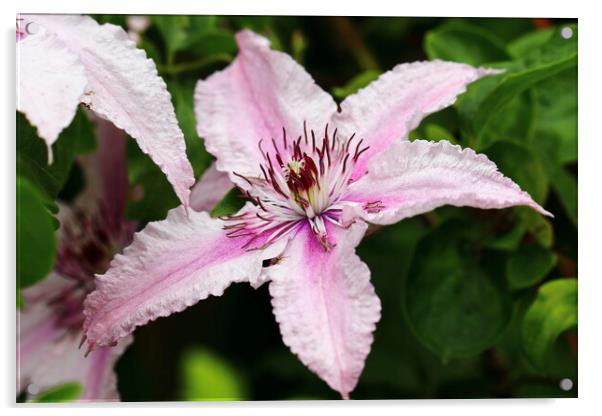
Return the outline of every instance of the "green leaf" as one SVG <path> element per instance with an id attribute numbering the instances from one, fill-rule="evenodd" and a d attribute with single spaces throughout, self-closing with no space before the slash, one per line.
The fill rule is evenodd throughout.
<path id="1" fill-rule="evenodd" d="M 499 169 L 504 175 L 509 177 L 513 180 L 525 191 L 529 193 L 534 200 L 540 203 L 544 203 L 548 193 L 549 184 L 545 170 L 539 160 L 528 147 L 516 143 L 499 141 L 495 143 L 485 151 L 488 157 L 496 163 Z"/>
<path id="2" fill-rule="evenodd" d="M 378 70 L 370 69 L 361 73 L 350 80 L 345 86 L 332 88 L 332 93 L 336 99 L 341 100 L 352 94 L 356 92 L 360 89 L 366 86 L 379 77 L 382 72 Z"/>
<path id="3" fill-rule="evenodd" d="M 507 60 L 509 57 L 505 49 L 503 42 L 497 38 L 494 34 L 480 27 L 468 23 L 458 22 L 450 22 L 439 27 L 433 31 L 427 33 L 424 43 L 424 48 L 429 59 L 439 59 L 458 62 L 465 63 L 477 66 L 487 63 Z"/>
<path id="4" fill-rule="evenodd" d="M 55 230 L 52 216 L 46 207 L 44 198 L 32 183 L 24 178 L 18 177 L 16 190 L 17 206 L 17 288 L 22 288 L 30 286 L 42 279 L 51 271 L 54 264 L 56 245 Z"/>
<path id="5" fill-rule="evenodd" d="M 407 278 L 405 297 L 406 312 L 410 325 L 419 339 L 445 362 L 451 359 L 475 355 L 492 346 L 510 321 L 511 311 L 509 301 L 495 276 L 490 271 L 485 269 L 478 258 L 478 239 L 469 224 L 462 221 L 450 221 L 439 228 L 420 242 L 415 252 L 421 254 L 415 258 Z"/>
<path id="6" fill-rule="evenodd" d="M 551 186 L 554 192 L 558 197 L 569 219 L 576 227 L 578 220 L 578 185 L 576 176 L 570 172 L 567 168 L 563 167 L 560 161 L 559 151 L 561 147 L 559 143 L 560 138 L 553 136 L 542 136 L 537 142 L 537 146 L 532 147 L 538 152 L 541 164 L 550 180 Z"/>
<path id="7" fill-rule="evenodd" d="M 510 288 L 515 289 L 522 289 L 530 287 L 538 283 L 550 273 L 556 265 L 557 257 L 550 251 L 538 245 L 533 244 L 525 247 L 519 248 L 508 260 L 506 267 L 506 275 Z"/>
<path id="8" fill-rule="evenodd" d="M 534 30 L 512 41 L 507 47 L 508 53 L 512 56 L 516 58 L 524 57 L 534 50 L 541 47 L 551 40 L 558 28 L 548 28 L 543 30 Z"/>
<path id="9" fill-rule="evenodd" d="M 50 403 L 71 402 L 77 400 L 81 395 L 83 390 L 81 385 L 78 383 L 66 383 L 51 388 L 39 394 L 35 399 L 31 400 L 31 402 L 40 403 Z"/>
<path id="10" fill-rule="evenodd" d="M 537 141 L 548 140 L 553 137 L 558 143 L 557 155 L 559 164 L 575 162 L 577 158 L 578 105 L 577 94 L 577 68 L 575 67 L 564 71 L 536 85 L 537 109 L 535 120 L 536 126 L 535 136 Z"/>
<path id="11" fill-rule="evenodd" d="M 22 114 L 17 113 L 17 173 L 38 187 L 50 200 L 54 200 L 60 191 L 68 176 L 77 152 L 89 151 L 94 145 L 90 145 L 90 137 L 93 142 L 95 136 L 91 123 L 87 120 L 84 112 L 80 109 L 72 122 L 60 135 L 58 139 L 53 145 L 53 162 L 49 165 L 47 149 L 45 142 L 37 136 L 36 131 Z M 82 143 L 75 145 L 81 141 Z"/>
<path id="12" fill-rule="evenodd" d="M 188 49 L 192 49 L 199 40 L 216 28 L 217 16 L 199 15 L 153 15 L 152 20 L 153 24 L 157 27 L 165 42 L 167 57 L 167 64 L 169 65 L 174 63 L 176 52 Z"/>
<path id="13" fill-rule="evenodd" d="M 554 230 L 552 225 L 548 219 L 530 208 L 526 207 L 516 207 L 516 209 L 522 222 L 526 225 L 528 232 L 532 234 L 541 246 L 547 248 L 551 248 L 554 241 Z"/>
<path id="14" fill-rule="evenodd" d="M 204 348 L 197 347 L 184 353 L 181 365 L 182 383 L 181 399 L 185 400 L 198 401 L 204 400 L 219 401 L 227 401 L 246 400 L 248 397 L 245 381 L 233 366 L 217 355 Z"/>
<path id="15" fill-rule="evenodd" d="M 554 35 L 542 46 L 529 52 L 526 56 L 517 61 L 495 66 L 507 68 L 507 72 L 501 75 L 486 78 L 471 85 L 467 93 L 460 98 L 457 103 L 458 110 L 465 123 L 465 127 L 469 136 L 478 137 L 485 128 L 488 123 L 510 100 L 536 84 L 569 68 L 576 67 L 577 63 L 577 27 L 572 25 L 574 36 L 570 39 L 565 39 L 560 36 L 559 29 L 555 31 Z"/>
<path id="16" fill-rule="evenodd" d="M 522 337 L 524 351 L 534 366 L 544 372 L 553 346 L 557 338 L 565 331 L 577 326 L 577 279 L 559 279 L 547 283 L 540 287 L 536 299 L 526 312 L 522 326 Z"/>

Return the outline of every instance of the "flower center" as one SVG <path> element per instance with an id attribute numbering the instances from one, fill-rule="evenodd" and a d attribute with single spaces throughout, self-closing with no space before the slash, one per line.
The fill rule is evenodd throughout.
<path id="1" fill-rule="evenodd" d="M 283 127 L 281 142 L 271 139 L 271 148 L 268 152 L 264 149 L 263 140 L 259 141 L 259 149 L 264 160 L 260 165 L 262 177 L 247 177 L 234 173 L 250 185 L 243 190 L 251 201 L 259 208 L 259 212 L 242 214 L 225 218 L 232 223 L 226 226 L 232 238 L 250 234 L 264 242 L 264 246 L 271 243 L 297 229 L 297 226 L 307 221 L 311 229 L 325 249 L 331 249 L 327 236 L 327 222 L 341 227 L 340 215 L 346 202 L 341 199 L 351 179 L 353 168 L 359 157 L 369 148 L 362 145 L 363 140 L 356 140 L 354 134 L 348 138 L 338 137 L 336 128 L 331 136 L 327 124 L 323 136 L 318 140 L 313 130 L 308 131 L 305 122 L 302 136 L 290 141 Z"/>

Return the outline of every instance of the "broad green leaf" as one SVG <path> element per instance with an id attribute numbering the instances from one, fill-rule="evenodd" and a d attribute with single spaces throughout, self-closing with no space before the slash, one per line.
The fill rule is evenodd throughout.
<path id="1" fill-rule="evenodd" d="M 537 146 L 532 147 L 538 152 L 541 163 L 550 181 L 551 186 L 554 192 L 558 197 L 569 219 L 576 227 L 578 220 L 578 185 L 576 176 L 566 168 L 561 165 L 559 151 L 562 147 L 559 143 L 560 139 L 555 136 L 543 136 L 538 138 Z"/>
<path id="2" fill-rule="evenodd" d="M 246 400 L 248 397 L 246 383 L 241 374 L 238 373 L 236 369 L 222 358 L 210 351 L 204 348 L 196 347 L 197 348 L 187 351 L 183 356 L 181 364 L 182 386 L 181 396 L 182 400 L 199 401 L 203 400 L 218 401 L 227 401 Z"/>
<path id="3" fill-rule="evenodd" d="M 49 403 L 72 402 L 78 399 L 81 395 L 83 390 L 81 385 L 78 383 L 66 383 L 51 388 L 39 394 L 35 399 L 31 400 L 31 402 L 40 403 Z"/>
<path id="4" fill-rule="evenodd" d="M 505 141 L 528 145 L 533 141 L 534 131 L 536 126 L 535 121 L 535 116 L 536 110 L 535 99 L 531 91 L 526 91 L 510 100 L 501 108 L 497 114 L 493 115 L 486 127 L 480 133 L 471 146 L 477 151 L 481 151 L 498 141 Z"/>
<path id="5" fill-rule="evenodd" d="M 73 163 L 75 154 L 79 152 L 87 152 L 93 148 L 94 130 L 91 124 L 87 119 L 84 112 L 80 109 L 72 122 L 66 129 L 62 131 L 58 139 L 53 145 L 53 162 L 49 165 L 47 149 L 45 142 L 37 136 L 36 131 L 22 114 L 17 113 L 17 174 L 26 178 L 43 192 L 51 200 L 55 199 L 67 178 Z M 83 142 L 76 145 L 79 141 Z"/>
<path id="6" fill-rule="evenodd" d="M 522 325 L 522 337 L 524 351 L 534 366 L 544 372 L 553 346 L 559 335 L 566 331 L 577 326 L 577 279 L 557 279 L 540 287 L 535 300 L 526 313 Z"/>
<path id="7" fill-rule="evenodd" d="M 16 197 L 17 201 L 17 263 L 17 288 L 24 288 L 32 285 L 46 276 L 51 270 L 54 264 L 56 245 L 55 229 L 52 216 L 46 207 L 44 198 L 32 183 L 21 177 L 17 177 Z"/>
<path id="8" fill-rule="evenodd" d="M 196 42 L 214 28 L 217 20 L 216 16 L 186 15 L 153 15 L 152 20 L 161 33 L 165 42 L 167 53 L 167 63 L 172 64 L 176 52 L 192 47 Z"/>
<path id="9" fill-rule="evenodd" d="M 499 169 L 504 175 L 509 177 L 513 180 L 525 191 L 529 193 L 534 200 L 540 203 L 544 203 L 548 194 L 549 184 L 544 168 L 538 159 L 528 147 L 516 143 L 499 141 L 495 143 L 485 151 L 489 158 L 496 163 Z"/>
<path id="10" fill-rule="evenodd" d="M 491 119 L 495 115 L 504 107 L 506 103 L 527 89 L 542 81 L 577 65 L 577 26 L 572 26 L 575 35 L 569 39 L 564 39 L 561 35 L 558 27 L 553 36 L 542 46 L 531 51 L 524 57 L 517 61 L 497 66 L 506 68 L 507 72 L 473 84 L 467 93 L 458 100 L 457 105 L 459 111 L 466 124 L 467 131 L 470 136 L 478 137 Z"/>
<path id="11" fill-rule="evenodd" d="M 533 235 L 538 243 L 543 247 L 548 248 L 552 247 L 554 240 L 554 230 L 552 224 L 547 218 L 527 207 L 516 207 L 516 211 L 521 220 L 525 225 L 529 233 Z"/>
<path id="12" fill-rule="evenodd" d="M 424 48 L 427 54 L 430 59 L 439 59 L 464 63 L 478 66 L 486 63 L 504 61 L 509 58 L 502 41 L 485 29 L 468 23 L 458 22 L 449 22 L 426 34 L 424 44 Z"/>
<path id="13" fill-rule="evenodd" d="M 445 362 L 454 358 L 476 355 L 494 344 L 510 320 L 511 309 L 504 291 L 499 282 L 479 260 L 478 251 L 478 242 L 468 224 L 456 221 L 445 224 L 421 241 L 415 251 L 421 255 L 415 257 L 407 278 L 405 297 L 406 312 L 410 324 L 418 338 Z"/>
<path id="14" fill-rule="evenodd" d="M 534 30 L 512 41 L 507 47 L 508 53 L 513 57 L 518 58 L 526 56 L 530 52 L 544 45 L 552 38 L 557 30 L 557 28 L 549 28 L 542 30 Z"/>
<path id="15" fill-rule="evenodd" d="M 552 271 L 556 264 L 557 259 L 553 252 L 533 243 L 532 245 L 521 247 L 509 257 L 506 267 L 506 275 L 510 288 L 515 289 L 522 289 L 530 287 L 541 281 L 544 278 Z"/>
<path id="16" fill-rule="evenodd" d="M 517 249 L 527 229 L 525 223 L 518 218 L 513 218 L 504 224 L 501 224 L 501 228 L 505 228 L 505 230 L 489 233 L 483 242 L 484 246 L 491 249 L 506 251 L 513 251 Z"/>
<path id="17" fill-rule="evenodd" d="M 350 80 L 345 86 L 332 88 L 332 93 L 336 99 L 341 100 L 352 94 L 356 92 L 361 88 L 365 87 L 380 76 L 381 71 L 372 69 L 370 69 L 361 73 Z"/>
<path id="18" fill-rule="evenodd" d="M 536 124 L 536 130 L 534 134 L 537 141 L 548 140 L 553 136 L 558 142 L 557 156 L 560 164 L 577 161 L 578 104 L 577 95 L 577 67 L 566 70 L 540 83 L 535 86 L 537 101 L 537 111 L 534 120 Z"/>

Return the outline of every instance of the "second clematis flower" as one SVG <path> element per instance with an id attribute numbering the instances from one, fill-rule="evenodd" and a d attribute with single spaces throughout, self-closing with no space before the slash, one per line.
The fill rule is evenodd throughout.
<path id="1" fill-rule="evenodd" d="M 107 273 L 97 277 L 97 290 L 86 298 L 84 327 L 92 347 L 110 345 L 149 321 L 181 310 L 211 295 L 218 296 L 233 282 L 247 282 L 256 287 L 268 281 L 274 311 L 284 342 L 308 367 L 345 398 L 355 388 L 372 344 L 374 330 L 381 313 L 380 302 L 370 282 L 370 270 L 354 252 L 370 224 L 387 225 L 444 205 L 469 206 L 486 209 L 528 205 L 543 214 L 549 214 L 508 178 L 504 177 L 487 157 L 445 142 L 407 141 L 407 134 L 427 115 L 452 104 L 470 83 L 495 71 L 456 63 L 437 61 L 400 64 L 367 87 L 337 105 L 290 56 L 270 49 L 268 40 L 248 30 L 236 34 L 240 53 L 231 65 L 197 84 L 195 96 L 197 127 L 209 150 L 216 158 L 216 170 L 228 173 L 231 181 L 243 191 L 250 201 L 237 214 L 218 219 L 203 212 L 186 212 L 182 206 L 171 211 L 165 220 L 152 223 L 134 237 L 132 245 L 115 257 Z"/>

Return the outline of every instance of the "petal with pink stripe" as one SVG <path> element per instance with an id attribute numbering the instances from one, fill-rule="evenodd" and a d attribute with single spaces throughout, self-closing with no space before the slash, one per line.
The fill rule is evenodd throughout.
<path id="1" fill-rule="evenodd" d="M 391 224 L 406 218 L 424 213 L 444 205 L 467 206 L 485 209 L 497 209 L 520 205 L 529 206 L 544 215 L 550 215 L 513 181 L 500 173 L 495 164 L 482 154 L 477 154 L 470 148 L 463 149 L 446 141 L 432 142 L 421 140 L 394 143 L 387 151 L 373 158 L 368 166 L 368 174 L 350 186 L 344 200 L 358 202 L 344 214 L 347 219 L 359 216 L 372 223 L 384 225 Z"/>
<path id="2" fill-rule="evenodd" d="M 108 345 L 129 334 L 137 327 L 155 319 L 180 311 L 211 295 L 219 297 L 232 282 L 257 281 L 261 273 L 263 260 L 275 257 L 284 246 L 285 242 L 272 245 L 265 249 L 250 250 L 245 247 L 252 237 L 227 238 L 223 220 L 211 218 L 206 212 L 187 211 L 181 207 L 171 210 L 165 220 L 148 224 L 143 230 L 135 235 L 133 242 L 123 253 L 115 256 L 108 271 L 96 278 L 96 289 L 85 301 L 85 330 L 91 347 Z"/>
<path id="3" fill-rule="evenodd" d="M 355 253 L 355 248 L 361 239 L 367 227 L 364 222 L 354 224 L 347 230 L 328 224 L 328 235 L 334 248 L 327 252 L 306 224 L 291 241 L 283 254 L 281 263 L 267 268 L 266 273 L 271 280 L 270 289 L 274 314 L 279 324 L 284 343 L 299 357 L 302 362 L 345 398 L 355 388 L 371 346 L 376 323 L 380 318 L 380 302 L 370 282 L 370 271 Z"/>
<path id="4" fill-rule="evenodd" d="M 356 179 L 365 173 L 369 160 L 374 156 L 384 151 L 397 140 L 406 139 L 409 132 L 418 126 L 421 120 L 426 116 L 453 104 L 458 96 L 466 91 L 467 85 L 486 75 L 497 74 L 497 70 L 475 68 L 465 64 L 435 60 L 436 61 L 407 63 L 398 65 L 358 92 L 346 98 L 340 105 L 341 112 L 334 114 L 332 121 L 346 135 L 354 133 L 365 140 L 364 144 L 370 147 L 355 166 L 354 178 Z"/>
<path id="5" fill-rule="evenodd" d="M 291 141 L 302 134 L 304 120 L 310 127 L 321 131 L 337 107 L 332 97 L 321 89 L 306 71 L 287 54 L 271 50 L 267 39 L 246 29 L 236 35 L 240 53 L 231 65 L 197 84 L 195 94 L 195 110 L 199 135 L 204 138 L 207 150 L 217 158 L 217 169 L 226 172 L 234 171 L 244 175 L 260 175 L 259 161 L 263 159 L 257 145 L 262 138 L 269 143 L 272 138 L 280 139 L 284 126 Z"/>

